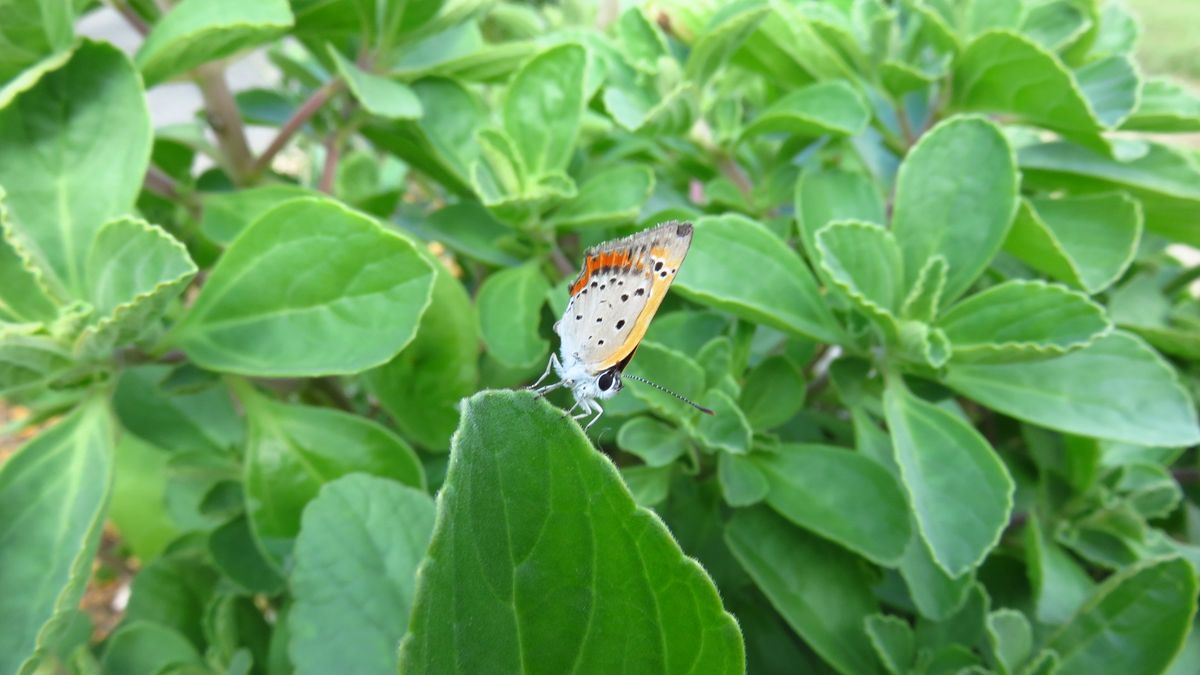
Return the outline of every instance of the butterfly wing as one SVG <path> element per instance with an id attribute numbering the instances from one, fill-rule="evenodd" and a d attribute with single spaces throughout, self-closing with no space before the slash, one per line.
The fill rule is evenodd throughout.
<path id="1" fill-rule="evenodd" d="M 597 373 L 620 363 L 633 352 L 644 336 L 651 320 L 661 304 L 686 255 L 692 239 L 691 224 L 671 222 L 634 235 L 602 244 L 587 251 L 583 268 L 570 289 L 570 300 L 564 316 L 555 327 L 562 340 L 564 357 L 573 356 Z"/>

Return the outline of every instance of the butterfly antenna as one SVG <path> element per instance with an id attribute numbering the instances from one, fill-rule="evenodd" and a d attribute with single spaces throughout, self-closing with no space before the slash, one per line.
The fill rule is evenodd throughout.
<path id="1" fill-rule="evenodd" d="M 684 402 L 692 406 L 698 410 L 708 415 L 715 415 L 714 411 L 698 404 L 683 396 L 663 386 L 656 383 L 635 375 L 624 373 L 622 379 L 629 378 L 647 384 L 659 390 L 671 395 Z"/>

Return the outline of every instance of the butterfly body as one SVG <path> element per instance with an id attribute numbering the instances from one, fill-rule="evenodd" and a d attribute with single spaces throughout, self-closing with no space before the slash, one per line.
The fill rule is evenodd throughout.
<path id="1" fill-rule="evenodd" d="M 563 316 L 554 327 L 561 340 L 561 356 L 552 354 L 546 370 L 534 387 L 554 371 L 560 381 L 537 390 L 541 394 L 560 387 L 570 388 L 576 402 L 571 410 L 581 406 L 582 412 L 576 418 L 595 414 L 588 427 L 603 413 L 597 401 L 612 398 L 621 388 L 621 377 L 679 269 L 691 243 L 693 229 L 689 223 L 670 222 L 633 235 L 601 244 L 588 250 L 581 273 L 570 288 L 570 298 Z"/>

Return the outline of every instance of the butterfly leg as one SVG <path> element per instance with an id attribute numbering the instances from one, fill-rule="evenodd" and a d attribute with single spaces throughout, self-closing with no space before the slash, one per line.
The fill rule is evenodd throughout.
<path id="1" fill-rule="evenodd" d="M 547 378 L 553 370 L 561 367 L 556 354 L 551 352 L 547 367 L 541 376 L 528 389 L 537 389 L 541 382 Z"/>
<path id="2" fill-rule="evenodd" d="M 603 410 L 599 403 L 593 400 L 589 402 L 596 414 L 584 427 L 585 432 L 600 418 L 604 411 Z"/>
<path id="3" fill-rule="evenodd" d="M 578 400 L 564 413 L 563 418 L 564 419 L 571 416 L 571 413 L 580 405 L 580 401 Z"/>

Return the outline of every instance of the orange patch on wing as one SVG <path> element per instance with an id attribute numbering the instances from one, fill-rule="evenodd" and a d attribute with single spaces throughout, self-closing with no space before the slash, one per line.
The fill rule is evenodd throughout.
<path id="1" fill-rule="evenodd" d="M 628 267 L 633 265 L 629 250 L 604 252 L 597 255 L 589 256 L 586 261 L 584 268 L 576 282 L 570 287 L 570 294 L 573 296 L 586 287 L 593 273 L 602 268 L 617 267 Z"/>

